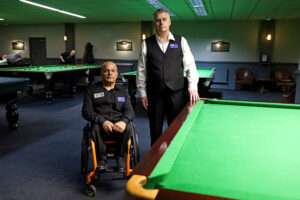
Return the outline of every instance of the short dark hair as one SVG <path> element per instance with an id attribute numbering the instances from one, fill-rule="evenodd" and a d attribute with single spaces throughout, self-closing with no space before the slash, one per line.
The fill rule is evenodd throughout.
<path id="1" fill-rule="evenodd" d="M 160 8 L 156 10 L 153 14 L 153 18 L 155 19 L 156 15 L 160 13 L 166 13 L 170 16 L 169 12 L 166 10 L 162 8 Z"/>

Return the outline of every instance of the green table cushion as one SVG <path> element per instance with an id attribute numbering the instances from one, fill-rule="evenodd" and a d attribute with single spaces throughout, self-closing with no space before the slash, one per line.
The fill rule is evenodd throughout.
<path id="1" fill-rule="evenodd" d="M 99 68 L 102 66 L 98 65 L 44 65 L 40 66 L 32 66 L 16 67 L 12 67 L 0 68 L 0 71 L 25 72 L 59 72 L 66 71 L 79 70 L 90 69 Z"/>
<path id="2" fill-rule="evenodd" d="M 197 68 L 197 71 L 200 78 L 204 77 L 206 78 L 210 78 L 212 75 L 215 69 L 216 68 Z M 129 72 L 123 73 L 120 75 L 136 76 L 136 71 L 132 71 L 134 72 Z M 186 76 L 186 74 L 184 71 L 184 76 Z"/>

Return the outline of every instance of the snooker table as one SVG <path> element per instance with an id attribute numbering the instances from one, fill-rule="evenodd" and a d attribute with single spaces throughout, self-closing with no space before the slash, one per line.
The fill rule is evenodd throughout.
<path id="1" fill-rule="evenodd" d="M 17 99 L 17 92 L 19 91 L 23 91 L 28 90 L 29 80 L 28 78 L 18 78 L 4 77 L 0 77 L 0 89 L 1 87 L 0 94 L 0 101 L 5 103 L 6 105 L 5 110 L 6 108 L 6 118 L 9 124 L 9 129 L 14 129 L 18 127 L 18 120 L 19 116 L 18 111 L 17 112 L 18 107 L 16 103 Z"/>
<path id="2" fill-rule="evenodd" d="M 65 82 L 67 81 L 70 87 L 70 92 L 72 96 L 76 96 L 76 83 L 81 74 L 87 77 L 89 73 L 96 71 L 100 71 L 101 65 L 42 65 L 40 66 L 25 66 L 0 68 L 0 76 L 13 77 L 25 77 L 30 79 L 31 92 L 32 90 L 32 84 L 36 81 L 42 81 L 44 84 L 46 102 L 50 105 L 53 101 L 53 93 L 55 89 L 55 83 L 60 81 Z"/>
<path id="3" fill-rule="evenodd" d="M 215 72 L 215 68 L 197 68 L 198 76 L 199 74 L 198 88 L 198 92 L 201 98 L 202 97 L 212 97 L 210 92 L 209 91 L 211 82 L 214 77 Z M 136 82 L 136 71 L 131 71 L 133 72 L 128 72 L 120 74 L 122 78 L 127 79 L 128 81 L 128 91 L 131 98 L 132 104 L 134 108 L 136 104 L 136 100 L 135 95 L 137 91 Z M 215 98 L 221 98 L 219 95 Z M 185 74 L 184 72 L 184 76 L 186 76 Z"/>
<path id="4" fill-rule="evenodd" d="M 8 65 L 8 64 L 4 62 L 5 63 L 0 63 L 0 67 L 4 67 Z"/>
<path id="5" fill-rule="evenodd" d="M 300 137 L 299 121 L 300 117 L 300 105 L 254 102 L 203 99 L 198 101 L 194 107 L 187 105 L 137 165 L 134 169 L 131 177 L 126 186 L 126 199 L 166 199 L 171 200 L 182 199 L 186 200 L 207 199 L 254 199 L 265 200 L 300 199 L 300 147 L 299 143 Z"/>

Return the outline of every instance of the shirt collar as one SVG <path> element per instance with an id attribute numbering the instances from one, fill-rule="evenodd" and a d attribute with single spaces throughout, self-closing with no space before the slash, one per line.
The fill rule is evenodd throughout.
<path id="1" fill-rule="evenodd" d="M 170 32 L 169 31 L 168 39 L 168 43 L 170 40 L 175 41 L 174 35 Z M 162 43 L 163 43 L 161 39 L 158 35 L 159 34 L 155 34 L 157 41 L 158 41 Z"/>
<path id="2" fill-rule="evenodd" d="M 113 90 L 120 91 L 121 89 L 121 88 L 115 84 L 115 87 L 108 91 L 115 91 Z M 101 87 L 105 90 L 107 91 L 103 86 L 102 82 L 97 82 L 100 86 Z"/>

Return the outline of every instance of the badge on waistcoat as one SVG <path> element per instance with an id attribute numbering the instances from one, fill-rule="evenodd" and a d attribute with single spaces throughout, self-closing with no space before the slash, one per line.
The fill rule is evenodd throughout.
<path id="1" fill-rule="evenodd" d="M 100 92 L 102 93 L 94 93 L 94 98 L 97 98 L 104 97 L 104 92 Z"/>
<path id="2" fill-rule="evenodd" d="M 178 48 L 178 44 L 170 44 L 170 48 Z"/>
<path id="3" fill-rule="evenodd" d="M 118 102 L 125 102 L 125 97 L 117 97 Z"/>

